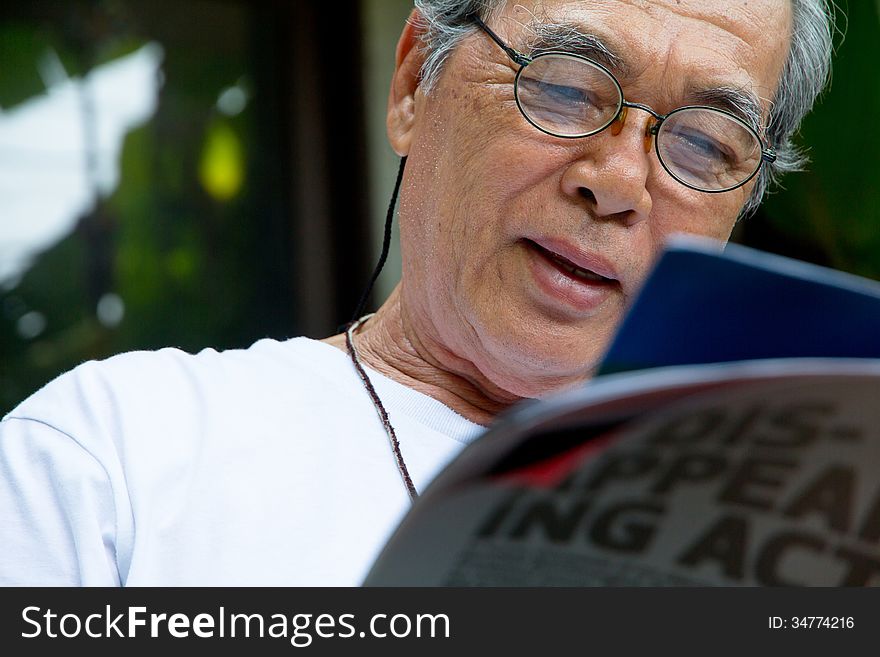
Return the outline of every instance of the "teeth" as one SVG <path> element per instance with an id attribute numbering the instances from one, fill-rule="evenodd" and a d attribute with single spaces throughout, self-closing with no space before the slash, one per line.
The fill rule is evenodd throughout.
<path id="1" fill-rule="evenodd" d="M 585 280 L 596 281 L 602 281 L 609 280 L 604 277 L 599 275 L 594 272 L 582 269 L 575 266 L 566 260 L 554 254 L 551 254 L 552 259 L 568 272 L 577 277 Z"/>

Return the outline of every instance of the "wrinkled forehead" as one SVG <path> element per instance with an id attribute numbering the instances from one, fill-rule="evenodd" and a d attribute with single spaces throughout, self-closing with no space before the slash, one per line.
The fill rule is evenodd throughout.
<path id="1" fill-rule="evenodd" d="M 496 20 L 511 34 L 517 34 L 521 45 L 537 47 L 553 47 L 554 43 L 540 43 L 541 39 L 553 34 L 554 25 L 563 42 L 565 33 L 587 35 L 598 40 L 618 62 L 615 71 L 631 81 L 650 76 L 658 86 L 683 92 L 691 88 L 734 87 L 746 90 L 762 100 L 765 107 L 775 94 L 788 51 L 791 17 L 791 0 L 531 0 L 516 2 L 508 0 L 499 9 Z"/>

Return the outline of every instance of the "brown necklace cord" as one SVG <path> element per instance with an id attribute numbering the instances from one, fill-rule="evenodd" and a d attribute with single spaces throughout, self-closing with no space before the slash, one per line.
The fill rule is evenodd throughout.
<path id="1" fill-rule="evenodd" d="M 356 330 L 375 313 L 371 313 L 363 316 L 350 324 L 346 331 L 346 344 L 353 363 L 363 384 L 366 389 L 381 420 L 389 439 L 399 472 L 408 491 L 411 501 L 415 501 L 419 495 L 408 472 L 394 429 L 389 419 L 388 414 L 373 386 L 360 361 L 359 355 L 355 347 L 353 337 Z"/>

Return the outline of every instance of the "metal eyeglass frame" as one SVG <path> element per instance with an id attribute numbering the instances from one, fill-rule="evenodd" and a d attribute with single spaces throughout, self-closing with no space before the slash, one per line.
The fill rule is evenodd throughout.
<path id="1" fill-rule="evenodd" d="M 581 138 L 595 135 L 603 131 L 620 119 L 622 114 L 625 120 L 627 108 L 639 109 L 649 113 L 655 120 L 646 133 L 646 139 L 652 136 L 654 143 L 654 150 L 661 165 L 671 177 L 681 184 L 691 189 L 706 193 L 722 193 L 734 190 L 746 184 L 756 176 L 765 162 L 771 163 L 778 159 L 775 151 L 766 145 L 757 131 L 747 123 L 732 113 L 712 106 L 693 105 L 680 107 L 662 116 L 647 105 L 626 101 L 620 83 L 610 70 L 601 64 L 581 55 L 559 51 L 551 51 L 543 52 L 533 58 L 519 52 L 508 45 L 475 14 L 471 14 L 470 20 L 483 30 L 509 57 L 512 61 L 520 66 L 514 82 L 516 104 L 524 118 L 538 130 L 555 137 L 569 139 Z M 761 157 L 754 171 L 744 180 L 733 186 L 717 190 L 700 188 L 684 180 L 671 171 L 663 159 L 656 138 L 664 121 L 677 113 L 694 109 L 704 109 L 723 114 L 747 129 L 755 138 L 757 143 L 761 148 Z M 566 57 L 582 60 L 606 73 L 618 89 L 619 106 L 612 118 L 599 128 L 582 134 L 568 135 L 554 133 L 537 124 L 523 108 L 520 102 L 518 90 L 518 83 L 523 70 L 536 59 L 550 55 L 562 55 Z"/>

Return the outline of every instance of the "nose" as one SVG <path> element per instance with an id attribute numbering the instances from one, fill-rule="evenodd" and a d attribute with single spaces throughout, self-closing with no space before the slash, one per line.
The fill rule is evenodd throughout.
<path id="1" fill-rule="evenodd" d="M 651 128 L 655 119 L 648 114 L 642 122 L 642 113 L 631 113 L 628 120 L 625 110 L 619 119 L 602 133 L 583 139 L 579 157 L 570 163 L 563 174 L 562 185 L 564 193 L 590 205 L 590 210 L 600 218 L 612 218 L 631 226 L 647 219 L 652 209 L 652 199 L 647 187 L 647 181 L 651 166 L 650 160 Z"/>

